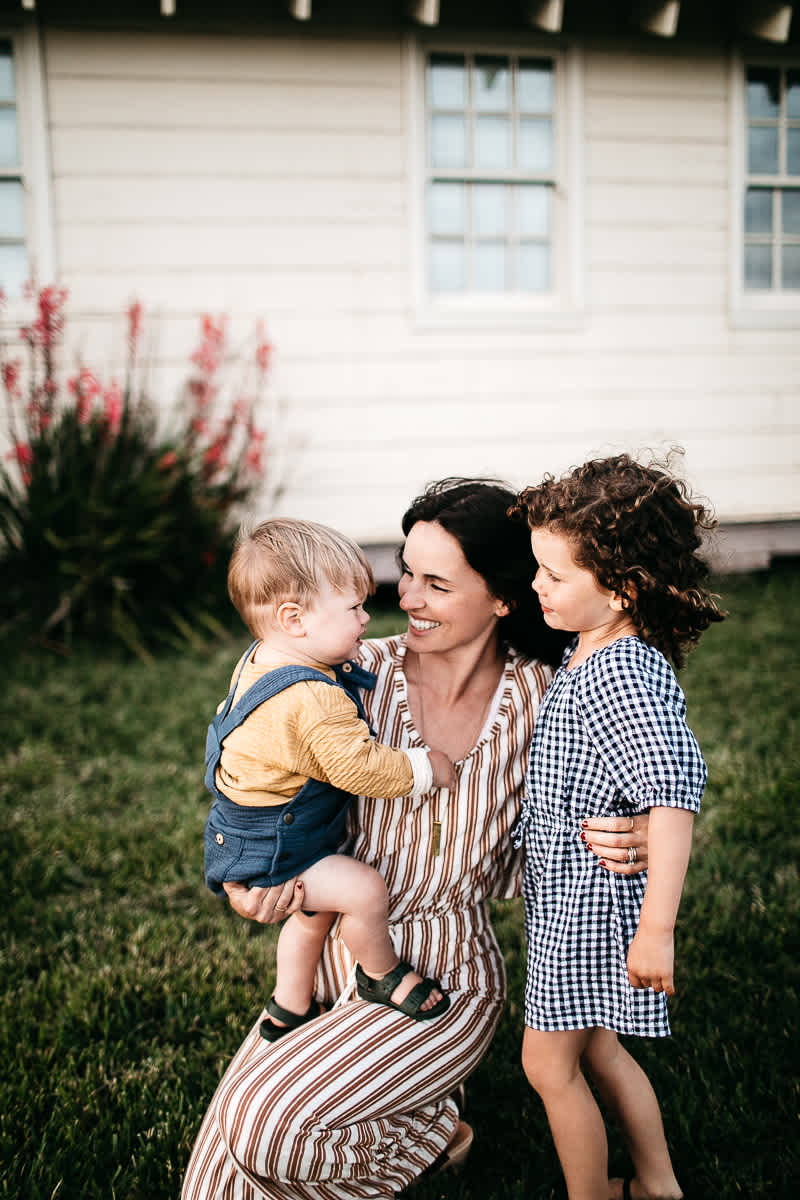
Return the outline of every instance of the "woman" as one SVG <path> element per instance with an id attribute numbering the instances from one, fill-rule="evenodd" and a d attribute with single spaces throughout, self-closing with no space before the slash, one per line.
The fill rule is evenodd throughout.
<path id="1" fill-rule="evenodd" d="M 354 999 L 351 961 L 333 929 L 318 973 L 316 995 L 330 1011 L 271 1046 L 259 1037 L 257 1021 L 217 1089 L 197 1141 L 184 1186 L 184 1200 L 243 1197 L 316 1200 L 395 1196 L 435 1163 L 464 1155 L 473 1135 L 460 1120 L 455 1094 L 489 1048 L 505 996 L 504 963 L 486 915 L 485 900 L 517 893 L 519 863 L 509 835 L 519 810 L 533 720 L 564 641 L 546 627 L 530 587 L 534 568 L 526 527 L 506 518 L 515 494 L 493 482 L 450 479 L 431 486 L 404 514 L 400 606 L 408 615 L 408 634 L 363 644 L 360 662 L 377 677 L 363 701 L 379 739 L 400 747 L 429 745 L 445 751 L 456 764 L 458 787 L 413 800 L 360 800 L 353 813 L 353 856 L 378 868 L 389 886 L 391 930 L 398 954 L 441 982 L 451 998 L 450 1010 L 435 1021 L 414 1025 L 401 1014 Z M 603 856 L 611 870 L 627 873 L 642 869 L 646 836 L 626 819 L 590 822 L 592 851 Z M 291 882 L 281 888 L 245 890 L 240 884 L 225 885 L 232 905 L 241 914 L 268 924 L 302 905 L 302 889 Z M 629 846 L 637 849 L 639 862 L 629 866 Z"/>

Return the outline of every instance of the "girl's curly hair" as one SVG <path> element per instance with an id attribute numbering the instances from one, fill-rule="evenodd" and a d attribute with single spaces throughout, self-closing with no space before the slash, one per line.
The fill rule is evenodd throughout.
<path id="1" fill-rule="evenodd" d="M 685 483 L 671 474 L 668 464 L 641 464 L 626 454 L 589 461 L 558 479 L 548 474 L 540 485 L 523 490 L 508 515 L 527 521 L 530 528 L 546 527 L 570 538 L 577 564 L 591 571 L 601 586 L 621 596 L 626 610 L 641 637 L 664 653 L 678 668 L 684 664 L 686 652 L 710 624 L 726 617 L 704 585 L 710 569 L 698 553 L 704 533 L 717 525 L 710 511 L 691 497 Z"/>

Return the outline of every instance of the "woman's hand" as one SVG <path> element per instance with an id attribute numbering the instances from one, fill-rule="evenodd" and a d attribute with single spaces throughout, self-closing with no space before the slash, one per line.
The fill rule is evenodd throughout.
<path id="1" fill-rule="evenodd" d="M 222 885 L 227 895 L 232 908 L 241 916 L 265 924 L 273 924 L 281 921 L 302 907 L 304 902 L 304 887 L 302 881 L 294 877 L 281 884 L 270 887 L 259 887 L 247 888 L 243 883 L 232 881 L 224 881 Z"/>
<path id="2" fill-rule="evenodd" d="M 630 817 L 604 817 L 586 818 L 582 823 L 581 837 L 588 849 L 602 860 L 602 865 L 612 872 L 627 875 L 637 874 L 647 869 L 648 861 L 648 836 L 649 814 L 645 813 Z M 634 853 L 628 854 L 631 847 Z"/>

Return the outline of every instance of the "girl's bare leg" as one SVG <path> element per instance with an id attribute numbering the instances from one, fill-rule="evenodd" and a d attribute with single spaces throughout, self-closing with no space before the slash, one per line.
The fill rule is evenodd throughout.
<path id="1" fill-rule="evenodd" d="M 523 1068 L 528 1079 L 543 1101 L 566 1183 L 569 1200 L 608 1200 L 608 1154 L 606 1134 L 601 1114 L 590 1089 L 581 1071 L 580 1061 L 592 1030 L 548 1032 L 525 1028 L 523 1044 Z"/>
<path id="2" fill-rule="evenodd" d="M 674 1173 L 666 1141 L 659 1105 L 650 1081 L 640 1066 L 624 1048 L 611 1030 L 594 1029 L 583 1055 L 583 1062 L 594 1082 L 603 1101 L 616 1118 L 624 1134 L 635 1170 L 632 1191 L 633 1196 L 656 1197 L 660 1200 L 678 1200 L 683 1194 Z M 622 1181 L 614 1180 L 607 1195 L 621 1198 Z"/>
<path id="3" fill-rule="evenodd" d="M 346 946 L 366 974 L 375 979 L 381 978 L 400 962 L 388 933 L 388 896 L 385 883 L 380 874 L 366 864 L 342 855 L 332 855 L 322 859 L 306 870 L 301 876 L 305 889 L 305 903 L 308 908 L 342 913 L 341 934 Z M 392 993 L 392 1000 L 399 1004 L 421 980 L 421 976 L 413 971 L 407 973 Z M 442 994 L 435 988 L 421 1007 L 424 1012 L 437 1003 Z"/>

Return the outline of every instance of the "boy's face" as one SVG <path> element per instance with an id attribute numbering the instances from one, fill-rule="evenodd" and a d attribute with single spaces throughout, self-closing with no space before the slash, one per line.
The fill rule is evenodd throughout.
<path id="1" fill-rule="evenodd" d="M 320 663 L 332 666 L 343 662 L 356 656 L 362 635 L 370 619 L 364 608 L 365 594 L 351 586 L 340 592 L 326 582 L 316 597 L 305 606 L 303 614 L 304 640 L 304 650 Z"/>

